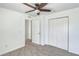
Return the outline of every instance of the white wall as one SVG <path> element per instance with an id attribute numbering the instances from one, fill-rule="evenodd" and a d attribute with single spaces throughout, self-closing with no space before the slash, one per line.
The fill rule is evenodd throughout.
<path id="1" fill-rule="evenodd" d="M 14 11 L 2 8 L 0 8 L 0 55 L 13 50 L 19 48 L 23 47 L 25 44 L 25 14 L 24 14 Z"/>
<path id="2" fill-rule="evenodd" d="M 52 15 L 44 16 L 46 15 L 38 16 L 35 18 L 33 19 L 41 20 L 41 40 L 42 44 L 48 44 L 48 19 L 60 17 L 69 16 L 69 52 L 73 52 L 74 53 L 79 54 L 79 45 L 78 47 L 79 43 L 79 8 L 74 8 L 76 9 L 72 9 L 60 12 L 51 14 Z"/>

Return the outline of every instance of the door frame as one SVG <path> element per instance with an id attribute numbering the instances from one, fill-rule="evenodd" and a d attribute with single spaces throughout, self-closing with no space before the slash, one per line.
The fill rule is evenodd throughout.
<path id="1" fill-rule="evenodd" d="M 30 25 L 31 23 L 31 41 L 32 39 L 32 20 L 29 21 L 31 21 Z"/>
<path id="2" fill-rule="evenodd" d="M 49 39 L 49 21 L 52 20 L 64 18 L 67 18 L 68 20 L 68 31 L 67 36 L 68 34 L 67 39 L 67 51 L 69 51 L 69 16 L 62 16 L 64 17 L 59 17 L 48 19 L 48 41 Z M 49 43 L 48 42 L 48 44 L 49 44 Z"/>

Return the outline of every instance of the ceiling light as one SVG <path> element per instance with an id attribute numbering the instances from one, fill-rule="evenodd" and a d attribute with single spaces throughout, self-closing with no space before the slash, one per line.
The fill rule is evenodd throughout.
<path id="1" fill-rule="evenodd" d="M 39 10 L 35 10 L 35 13 L 40 13 L 40 11 Z"/>

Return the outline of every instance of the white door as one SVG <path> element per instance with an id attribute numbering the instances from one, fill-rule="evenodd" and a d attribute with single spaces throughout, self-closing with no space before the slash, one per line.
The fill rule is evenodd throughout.
<path id="1" fill-rule="evenodd" d="M 68 48 L 68 18 L 57 18 L 59 19 L 55 19 L 49 20 L 49 38 L 48 43 L 53 46 L 55 46 L 59 48 L 61 48 L 67 50 Z"/>
<path id="2" fill-rule="evenodd" d="M 32 42 L 39 44 L 40 44 L 40 21 L 38 20 L 32 20 Z"/>

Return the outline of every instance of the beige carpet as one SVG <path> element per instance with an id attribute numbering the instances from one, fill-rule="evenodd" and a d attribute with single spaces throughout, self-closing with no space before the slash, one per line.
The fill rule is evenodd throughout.
<path id="1" fill-rule="evenodd" d="M 26 46 L 22 48 L 16 50 L 5 54 L 1 56 L 78 56 L 76 54 L 70 53 L 62 49 L 61 49 L 51 46 L 45 45 L 47 46 L 43 46 L 35 44 L 30 41 L 27 41 L 26 44 Z"/>

